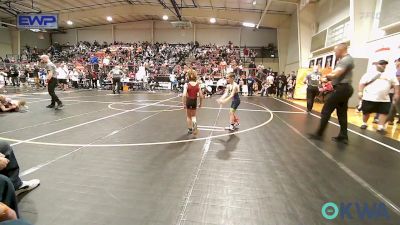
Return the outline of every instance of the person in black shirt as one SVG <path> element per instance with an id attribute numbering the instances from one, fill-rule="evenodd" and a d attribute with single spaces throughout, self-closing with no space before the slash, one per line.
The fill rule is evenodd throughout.
<path id="1" fill-rule="evenodd" d="M 321 75 L 319 71 L 319 67 L 318 66 L 314 66 L 313 72 L 307 75 L 303 83 L 306 84 L 307 84 L 307 112 L 311 112 L 313 107 L 315 98 L 319 93 L 319 88 Z"/>
<path id="2" fill-rule="evenodd" d="M 283 72 L 281 75 L 277 76 L 276 83 L 277 93 L 277 97 L 282 98 L 283 96 L 284 90 L 287 84 L 287 80 L 285 75 Z"/>

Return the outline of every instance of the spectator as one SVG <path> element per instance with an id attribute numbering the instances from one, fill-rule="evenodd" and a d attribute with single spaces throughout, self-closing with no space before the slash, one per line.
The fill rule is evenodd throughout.
<path id="1" fill-rule="evenodd" d="M 360 81 L 359 88 L 359 96 L 362 101 L 363 123 L 360 129 L 366 129 L 368 120 L 371 113 L 379 113 L 379 123 L 377 131 L 382 134 L 386 133 L 384 126 L 388 114 L 391 106 L 389 95 L 390 89 L 394 87 L 395 89 L 396 97 L 395 101 L 397 101 L 399 96 L 399 82 L 394 74 L 384 73 L 388 62 L 384 60 L 380 60 L 374 63 L 377 71 L 373 73 L 368 73 L 363 76 Z"/>
<path id="2" fill-rule="evenodd" d="M 255 82 L 254 77 L 253 79 L 253 75 L 250 74 L 248 78 L 247 79 L 248 92 L 248 96 L 253 96 L 253 86 Z"/>
<path id="3" fill-rule="evenodd" d="M 34 189 L 40 185 L 40 180 L 36 179 L 31 180 L 27 181 L 22 181 L 19 176 L 19 166 L 14 154 L 12 147 L 7 143 L 3 141 L 0 141 L 0 173 L 5 176 L 9 178 L 13 184 L 15 191 L 16 195 L 19 195 L 23 193 Z"/>

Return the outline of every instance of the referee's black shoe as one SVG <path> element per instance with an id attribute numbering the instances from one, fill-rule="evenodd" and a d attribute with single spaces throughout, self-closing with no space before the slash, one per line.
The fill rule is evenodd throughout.
<path id="1" fill-rule="evenodd" d="M 349 141 L 347 137 L 343 137 L 337 136 L 339 137 L 332 137 L 331 140 L 338 143 L 342 143 L 347 145 Z"/>

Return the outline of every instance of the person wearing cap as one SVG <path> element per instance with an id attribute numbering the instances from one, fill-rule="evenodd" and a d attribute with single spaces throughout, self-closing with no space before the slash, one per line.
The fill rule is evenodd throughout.
<path id="1" fill-rule="evenodd" d="M 332 84 L 335 90 L 332 94 L 326 101 L 322 109 L 321 114 L 321 118 L 319 127 L 316 133 L 309 134 L 310 139 L 318 140 L 322 140 L 325 131 L 330 119 L 332 112 L 336 110 L 340 126 L 340 131 L 338 136 L 332 137 L 332 141 L 339 142 L 344 144 L 348 144 L 348 139 L 347 128 L 348 122 L 347 118 L 348 102 L 353 93 L 353 87 L 351 86 L 353 74 L 354 64 L 354 59 L 349 55 L 347 50 L 348 48 L 347 44 L 342 43 L 335 46 L 334 51 L 337 59 L 339 59 L 334 70 L 329 74 L 325 76 L 322 80 L 323 82 L 328 81 L 332 81 Z"/>
<path id="2" fill-rule="evenodd" d="M 55 89 L 57 86 L 57 76 L 56 67 L 50 60 L 48 55 L 44 55 L 40 56 L 41 63 L 44 67 L 47 72 L 47 74 L 46 78 L 48 82 L 48 92 L 51 97 L 51 104 L 46 107 L 49 108 L 53 108 L 55 107 L 55 103 L 57 103 L 57 105 L 56 109 L 61 109 L 63 106 L 62 102 L 59 99 L 55 93 Z"/>
<path id="3" fill-rule="evenodd" d="M 368 126 L 367 123 L 371 113 L 379 113 L 379 117 L 378 126 L 377 132 L 384 134 L 386 133 L 384 126 L 386 122 L 387 116 L 390 110 L 391 105 L 391 101 L 389 95 L 391 89 L 394 88 L 397 96 L 396 99 L 398 99 L 399 91 L 399 82 L 394 74 L 388 73 L 384 73 L 387 65 L 388 61 L 384 60 L 380 60 L 373 63 L 376 67 L 376 71 L 372 73 L 367 73 L 363 75 L 360 81 L 358 94 L 360 99 L 362 100 L 362 105 L 361 109 L 363 113 L 363 123 L 360 128 L 365 130 Z"/>

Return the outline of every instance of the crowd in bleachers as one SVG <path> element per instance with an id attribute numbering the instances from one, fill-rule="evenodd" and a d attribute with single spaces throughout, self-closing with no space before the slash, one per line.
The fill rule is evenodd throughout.
<path id="1" fill-rule="evenodd" d="M 290 98 L 295 82 L 295 74 L 286 75 L 279 75 L 271 69 L 254 63 L 254 58 L 258 55 L 254 50 L 247 48 L 240 48 L 230 43 L 224 46 L 210 45 L 201 45 L 197 43 L 179 44 L 157 43 L 153 44 L 147 42 L 137 43 L 120 43 L 116 42 L 111 44 L 94 42 L 95 43 L 81 42 L 75 45 L 66 45 L 62 46 L 56 43 L 43 52 L 35 48 L 25 47 L 23 54 L 18 60 L 6 58 L 2 61 L 3 65 L 0 69 L 0 74 L 4 79 L 5 85 L 9 85 L 25 87 L 30 86 L 38 89 L 46 85 L 45 80 L 46 76 L 45 72 L 37 62 L 38 55 L 42 53 L 50 55 L 52 60 L 57 66 L 57 76 L 62 90 L 66 90 L 71 87 L 76 88 L 110 88 L 110 78 L 109 73 L 114 66 L 119 65 L 124 74 L 122 81 L 132 88 L 146 89 L 150 91 L 155 91 L 150 87 L 158 87 L 162 83 L 167 84 L 162 87 L 174 89 L 178 91 L 182 89 L 186 73 L 189 68 L 195 69 L 200 76 L 205 90 L 211 90 L 210 94 L 220 91 L 217 81 L 230 72 L 234 72 L 243 93 L 251 95 L 256 94 L 267 95 L 274 94 L 281 98 L 286 93 Z"/>

